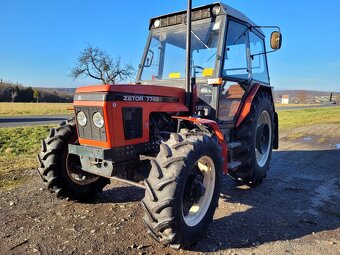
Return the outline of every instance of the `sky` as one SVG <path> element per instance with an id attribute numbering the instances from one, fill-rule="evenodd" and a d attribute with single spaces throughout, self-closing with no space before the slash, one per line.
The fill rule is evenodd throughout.
<path id="1" fill-rule="evenodd" d="M 149 19 L 159 15 L 182 10 L 186 8 L 187 0 L 138 0 L 125 1 L 109 0 L 60 0 L 56 1 L 38 0 L 0 0 L 0 78 L 7 81 L 18 82 L 26 86 L 41 87 L 75 87 L 99 83 L 87 78 L 74 80 L 68 76 L 82 50 L 90 45 L 104 50 L 114 58 L 120 56 L 123 62 L 137 67 L 140 62 L 148 34 Z M 313 0 L 286 1 L 250 0 L 229 0 L 225 3 L 241 11 L 259 25 L 279 25 L 283 36 L 283 47 L 278 51 L 268 55 L 269 68 L 271 80 L 271 85 L 278 89 L 299 89 L 340 92 L 340 0 L 319 1 Z M 204 0 L 193 0 L 193 6 L 205 5 L 213 2 Z"/>

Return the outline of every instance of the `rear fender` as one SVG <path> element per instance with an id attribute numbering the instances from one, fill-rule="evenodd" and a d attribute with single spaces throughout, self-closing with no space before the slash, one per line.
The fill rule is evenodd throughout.
<path id="1" fill-rule="evenodd" d="M 222 148 L 223 168 L 224 175 L 228 173 L 227 148 L 227 144 L 224 138 L 224 136 L 216 122 L 212 120 L 192 117 L 180 116 L 174 116 L 172 117 L 176 119 L 188 121 L 196 125 L 202 125 L 207 126 L 212 128 L 215 134 L 218 139 L 218 142 Z"/>
<path id="2" fill-rule="evenodd" d="M 238 118 L 236 122 L 236 127 L 239 127 L 248 115 L 250 113 L 252 102 L 255 97 L 260 91 L 265 92 L 269 94 L 273 101 L 274 121 L 274 138 L 273 147 L 274 149 L 278 149 L 279 144 L 278 146 L 279 141 L 278 136 L 279 131 L 278 128 L 278 116 L 276 112 L 275 111 L 275 107 L 273 97 L 273 92 L 271 87 L 266 86 L 262 86 L 259 84 L 255 84 L 251 90 L 250 91 L 242 106 L 239 115 L 238 113 Z"/>
<path id="3" fill-rule="evenodd" d="M 278 120 L 278 115 L 276 111 L 274 114 L 274 122 L 275 128 L 274 132 L 275 132 L 274 136 L 273 149 L 278 149 L 279 147 L 279 138 L 278 140 L 279 135 Z"/>
<path id="4" fill-rule="evenodd" d="M 258 85 L 257 83 L 251 90 L 243 104 L 239 115 L 236 123 L 236 127 L 239 127 L 248 115 L 250 113 L 252 102 L 260 87 L 259 83 Z"/>

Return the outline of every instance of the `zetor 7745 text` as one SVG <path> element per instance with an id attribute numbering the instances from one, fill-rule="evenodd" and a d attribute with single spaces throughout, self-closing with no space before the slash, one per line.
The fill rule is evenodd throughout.
<path id="1" fill-rule="evenodd" d="M 48 137 L 43 141 L 39 157 L 39 172 L 48 189 L 60 197 L 81 200 L 100 192 L 111 179 L 123 181 L 145 189 L 145 195 L 141 202 L 145 212 L 143 222 L 149 234 L 162 244 L 177 248 L 189 247 L 203 234 L 212 220 L 217 206 L 222 182 L 222 174 L 228 174 L 237 182 L 253 186 L 259 185 L 266 176 L 273 148 L 278 148 L 278 118 L 274 108 L 273 95 L 268 72 L 267 57 L 263 27 L 258 26 L 242 13 L 222 3 L 217 3 L 191 9 L 191 1 L 187 10 L 150 19 L 150 32 L 138 71 L 135 83 L 127 85 L 101 85 L 77 88 L 74 98 L 74 118 L 51 130 Z M 272 29 L 269 43 L 273 52 L 281 47 L 282 37 L 278 27 L 264 27 Z"/>

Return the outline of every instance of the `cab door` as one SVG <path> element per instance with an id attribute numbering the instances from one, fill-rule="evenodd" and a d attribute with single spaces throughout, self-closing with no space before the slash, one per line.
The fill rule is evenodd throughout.
<path id="1" fill-rule="evenodd" d="M 268 71 L 264 37 L 260 31 L 246 23 L 236 19 L 229 18 L 228 20 L 227 33 L 225 43 L 224 55 L 222 69 L 222 75 L 224 82 L 219 91 L 218 114 L 218 121 L 233 123 L 236 119 L 243 101 L 246 99 L 251 87 L 255 84 L 259 84 L 263 86 L 270 86 Z"/>

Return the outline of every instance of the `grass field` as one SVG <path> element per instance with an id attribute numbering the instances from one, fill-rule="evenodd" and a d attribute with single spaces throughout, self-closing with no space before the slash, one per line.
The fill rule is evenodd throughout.
<path id="1" fill-rule="evenodd" d="M 315 106 L 316 107 L 320 105 L 321 104 L 287 104 L 275 103 L 275 107 L 286 107 L 284 108 L 297 107 L 311 106 Z"/>
<path id="2" fill-rule="evenodd" d="M 0 116 L 8 116 L 31 115 L 38 115 L 61 114 L 67 114 L 71 112 L 66 109 L 71 108 L 72 108 L 72 104 L 70 103 L 7 103 L 1 102 L 0 105 Z"/>
<path id="3" fill-rule="evenodd" d="M 340 124 L 340 107 L 327 107 L 323 108 L 315 108 L 299 110 L 286 110 L 278 112 L 279 118 L 279 126 L 280 130 L 285 130 L 295 128 L 300 126 L 316 124 Z"/>
<path id="4" fill-rule="evenodd" d="M 39 126 L 37 127 L 5 128 L 0 129 L 0 188 L 10 188 L 18 184 L 22 179 L 14 179 L 10 177 L 21 171 L 37 168 L 36 155 L 40 147 L 41 140 L 45 138 L 48 134 L 50 126 Z M 286 110 L 278 112 L 279 116 L 279 126 L 281 132 L 301 126 L 324 123 L 340 124 L 340 107 L 328 107 L 326 108 L 320 108 L 297 110 Z"/>
<path id="5" fill-rule="evenodd" d="M 9 188 L 16 185 L 17 183 L 22 181 L 22 178 L 16 178 L 17 175 L 21 177 L 20 171 L 23 171 L 33 169 L 37 167 L 36 153 L 38 152 L 41 140 L 47 136 L 50 127 L 46 126 L 42 126 L 38 127 L 9 128 L 0 128 L 0 188 Z"/>

